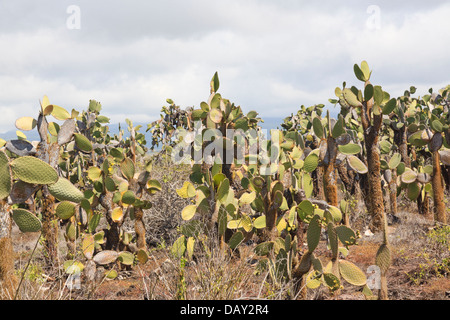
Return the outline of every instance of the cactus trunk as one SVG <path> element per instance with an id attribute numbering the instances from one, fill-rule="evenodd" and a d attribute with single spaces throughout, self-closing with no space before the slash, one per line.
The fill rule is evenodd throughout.
<path id="1" fill-rule="evenodd" d="M 397 179 L 397 175 L 396 170 L 392 170 L 392 177 L 390 182 L 389 183 L 389 194 L 390 212 L 391 214 L 396 215 L 397 213 L 397 182 L 396 184 Z"/>
<path id="2" fill-rule="evenodd" d="M 432 184 L 434 199 L 434 203 L 436 219 L 439 222 L 445 224 L 447 223 L 446 211 L 446 207 L 444 201 L 444 189 L 441 172 L 440 160 L 440 156 L 438 151 L 434 151 L 432 154 L 433 173 L 432 180 Z"/>
<path id="3" fill-rule="evenodd" d="M 146 240 L 145 236 L 146 232 L 145 225 L 143 221 L 143 210 L 140 208 L 135 208 L 135 230 L 137 239 L 136 242 L 138 249 L 141 249 L 146 250 Z"/>
<path id="4" fill-rule="evenodd" d="M 46 262 L 46 265 L 52 268 L 56 268 L 59 266 L 58 243 L 58 233 L 59 229 L 58 222 L 57 218 L 55 214 L 55 199 L 48 191 L 47 185 L 43 187 L 43 192 L 42 219 L 42 230 L 44 241 L 44 245 L 46 252 L 45 258 Z"/>
<path id="5" fill-rule="evenodd" d="M 334 206 L 338 206 L 337 186 L 335 162 L 337 153 L 336 148 L 336 144 L 333 138 L 329 137 L 327 143 L 328 152 L 329 158 L 328 163 L 325 167 L 324 176 L 323 182 L 324 181 L 326 200 L 330 205 Z"/>

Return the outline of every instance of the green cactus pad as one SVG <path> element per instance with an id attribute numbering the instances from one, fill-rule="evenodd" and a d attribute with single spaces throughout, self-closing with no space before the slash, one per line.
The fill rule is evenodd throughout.
<path id="1" fill-rule="evenodd" d="M 69 201 L 79 203 L 84 199 L 84 194 L 77 188 L 68 180 L 60 176 L 57 182 L 48 186 L 49 191 L 54 197 L 60 201 Z"/>
<path id="2" fill-rule="evenodd" d="M 347 162 L 351 169 L 355 171 L 360 174 L 365 174 L 368 172 L 368 168 L 367 167 L 358 157 L 354 156 L 348 156 L 347 158 Z"/>
<path id="3" fill-rule="evenodd" d="M 130 181 L 132 179 L 133 179 L 135 172 L 135 166 L 132 160 L 128 158 L 126 158 L 121 162 L 120 167 L 121 171 L 123 175 L 126 179 Z"/>
<path id="4" fill-rule="evenodd" d="M 257 255 L 262 256 L 267 256 L 271 251 L 273 249 L 274 243 L 273 241 L 269 241 L 258 244 L 254 249 L 254 253 Z"/>
<path id="5" fill-rule="evenodd" d="M 339 270 L 342 277 L 344 279 L 349 283 L 356 286 L 363 286 L 366 284 L 367 280 L 366 276 L 363 271 L 354 264 L 348 261 L 344 260 L 340 260 L 339 263 Z"/>
<path id="6" fill-rule="evenodd" d="M 308 251 L 313 252 L 317 246 L 320 240 L 321 230 L 320 217 L 316 214 L 311 220 L 308 227 L 307 232 L 307 237 Z"/>
<path id="7" fill-rule="evenodd" d="M 342 90 L 342 93 L 345 100 L 350 106 L 355 107 L 361 107 L 362 105 L 362 103 L 358 100 L 356 96 L 352 91 L 351 89 L 347 88 L 346 88 Z"/>
<path id="8" fill-rule="evenodd" d="M 106 265 L 112 263 L 116 261 L 119 255 L 119 253 L 115 251 L 109 250 L 105 250 L 98 253 L 93 257 L 93 261 L 98 264 L 101 265 Z"/>
<path id="9" fill-rule="evenodd" d="M 346 133 L 346 131 L 344 125 L 344 120 L 341 114 L 339 117 L 337 121 L 332 130 L 331 136 L 335 139 Z"/>
<path id="10" fill-rule="evenodd" d="M 121 198 L 122 203 L 130 205 L 134 204 L 136 200 L 136 198 L 133 192 L 134 191 L 129 190 L 125 192 L 124 193 L 122 196 L 122 200 Z"/>
<path id="11" fill-rule="evenodd" d="M 339 239 L 346 247 L 350 245 L 354 245 L 356 242 L 356 237 L 355 232 L 351 229 L 343 225 L 339 226 L 338 226 L 335 228 L 337 235 Z"/>
<path id="12" fill-rule="evenodd" d="M 339 280 L 334 274 L 330 273 L 324 273 L 323 275 L 323 279 L 325 283 L 331 291 L 335 291 L 339 289 L 340 287 L 340 282 Z"/>
<path id="13" fill-rule="evenodd" d="M 71 242 L 75 241 L 78 235 L 78 227 L 76 223 L 72 220 L 67 224 L 65 235 L 66 236 L 68 240 L 73 241 Z"/>
<path id="14" fill-rule="evenodd" d="M 239 232 L 234 233 L 232 237 L 231 238 L 228 243 L 229 247 L 233 250 L 236 249 L 239 244 L 244 240 L 244 236 L 242 232 L 241 231 L 237 231 Z"/>
<path id="15" fill-rule="evenodd" d="M 78 133 L 74 133 L 74 136 L 76 145 L 78 148 L 79 149 L 84 152 L 91 152 L 93 149 L 92 143 L 83 135 Z"/>
<path id="16" fill-rule="evenodd" d="M 317 117 L 315 117 L 312 122 L 312 124 L 313 130 L 316 136 L 320 139 L 323 137 L 324 131 L 322 123 L 321 124 L 321 119 Z"/>
<path id="17" fill-rule="evenodd" d="M 327 231 L 329 243 L 332 252 L 332 256 L 336 258 L 338 254 L 338 238 L 336 230 L 334 224 L 331 222 L 329 222 L 327 226 Z"/>
<path id="18" fill-rule="evenodd" d="M 58 179 L 58 175 L 55 169 L 45 162 L 37 158 L 29 156 L 15 158 L 11 163 L 11 167 L 13 174 L 16 178 L 28 183 L 33 184 L 51 184 L 55 183 Z"/>
<path id="19" fill-rule="evenodd" d="M 389 168 L 392 169 L 396 169 L 399 164 L 400 164 L 401 160 L 401 155 L 399 153 L 395 153 L 391 158 L 388 163 Z"/>
<path id="20" fill-rule="evenodd" d="M 361 146 L 357 144 L 351 143 L 349 143 L 345 145 L 338 145 L 338 150 L 343 154 L 348 155 L 352 155 L 357 154 L 361 152 Z"/>
<path id="21" fill-rule="evenodd" d="M 0 199 L 4 199 L 7 198 L 11 191 L 12 183 L 11 170 L 9 164 L 9 159 L 5 152 L 1 150 L 0 151 Z"/>
<path id="22" fill-rule="evenodd" d="M 319 163 L 319 156 L 316 154 L 311 152 L 305 159 L 304 162 L 303 166 L 304 170 L 305 171 L 309 173 L 313 172 L 317 167 Z"/>
<path id="23" fill-rule="evenodd" d="M 329 206 L 327 209 L 327 210 L 331 215 L 334 222 L 338 222 L 342 220 L 342 213 L 340 209 L 334 206 Z"/>
<path id="24" fill-rule="evenodd" d="M 418 183 L 414 182 L 407 185 L 407 195 L 410 200 L 413 201 L 417 200 L 421 192 L 421 188 Z"/>
<path id="25" fill-rule="evenodd" d="M 127 251 L 123 251 L 119 253 L 118 258 L 118 259 L 122 264 L 127 265 L 133 265 L 134 261 L 134 257 L 135 257 L 133 253 Z"/>
<path id="26" fill-rule="evenodd" d="M 19 228 L 21 232 L 37 232 L 41 230 L 42 226 L 41 222 L 40 221 L 34 214 L 27 210 L 23 209 L 14 209 L 12 215 L 12 217 L 15 222 Z"/>
<path id="27" fill-rule="evenodd" d="M 67 201 L 62 201 L 57 205 L 55 213 L 61 219 L 66 220 L 70 218 L 75 214 L 76 206 L 74 203 Z"/>

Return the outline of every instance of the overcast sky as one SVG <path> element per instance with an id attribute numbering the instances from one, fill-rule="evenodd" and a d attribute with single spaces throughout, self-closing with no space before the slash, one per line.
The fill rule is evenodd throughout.
<path id="1" fill-rule="evenodd" d="M 450 83 L 450 1 L 356 1 L 232 0 L 98 1 L 0 0 L 0 132 L 13 130 L 15 120 L 22 116 L 37 116 L 41 96 L 48 95 L 50 102 L 69 109 L 84 110 L 92 98 L 102 103 L 104 115 L 111 117 L 112 122 L 124 122 L 125 116 L 136 122 L 150 122 L 159 117 L 159 112 L 168 97 L 183 107 L 197 106 L 208 98 L 210 78 L 218 71 L 221 84 L 220 93 L 247 111 L 256 110 L 264 117 L 284 117 L 296 112 L 301 105 L 309 106 L 320 102 L 329 105 L 328 99 L 334 97 L 334 89 L 345 81 L 350 85 L 360 85 L 353 74 L 353 64 L 366 59 L 373 70 L 372 83 L 380 85 L 393 96 L 400 95 L 413 84 L 418 88 L 418 94 L 423 95 L 431 87 L 438 89 Z"/>

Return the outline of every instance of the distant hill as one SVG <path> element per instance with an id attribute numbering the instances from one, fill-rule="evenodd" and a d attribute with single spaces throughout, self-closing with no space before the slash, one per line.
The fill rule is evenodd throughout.
<path id="1" fill-rule="evenodd" d="M 281 124 L 284 120 L 281 118 L 264 118 L 264 123 L 261 123 L 262 129 L 268 130 L 269 134 L 271 129 L 281 129 Z M 27 140 L 32 141 L 37 141 L 40 139 L 37 131 L 38 130 L 34 129 L 30 131 L 24 131 L 23 133 L 27 136 Z M 1 138 L 7 141 L 17 139 L 16 130 L 12 130 L 5 133 L 0 133 L 0 138 Z M 149 132 L 145 132 L 147 128 L 148 123 L 133 123 L 134 126 L 142 125 L 140 132 L 146 135 L 147 141 L 151 141 L 150 134 Z M 108 124 L 109 128 L 110 134 L 114 135 L 119 133 L 119 122 L 114 124 Z M 127 124 L 125 122 L 120 124 L 121 128 L 124 132 L 125 137 L 128 136 Z"/>

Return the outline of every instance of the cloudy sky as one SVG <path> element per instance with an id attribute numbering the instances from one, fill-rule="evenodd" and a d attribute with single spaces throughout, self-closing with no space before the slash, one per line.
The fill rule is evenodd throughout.
<path id="1" fill-rule="evenodd" d="M 450 18 L 450 1 L 381 1 L 221 0 L 110 1 L 42 0 L 0 0 L 0 133 L 14 129 L 14 121 L 20 116 L 37 116 L 40 98 L 47 94 L 51 103 L 70 109 L 85 110 L 91 98 L 102 102 L 104 114 L 114 122 L 124 122 L 125 116 L 136 122 L 149 122 L 157 118 L 162 105 L 170 98 L 183 107 L 197 106 L 209 96 L 209 82 L 215 71 L 219 73 L 221 94 L 246 110 L 256 110 L 264 117 L 284 117 L 296 112 L 301 105 L 328 104 L 328 99 L 334 97 L 334 89 L 345 81 L 351 85 L 359 85 L 353 74 L 353 64 L 366 59 L 373 70 L 372 81 L 394 95 L 400 95 L 413 84 L 418 88 L 418 94 L 425 94 L 430 87 L 438 89 L 450 83 Z"/>

